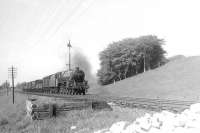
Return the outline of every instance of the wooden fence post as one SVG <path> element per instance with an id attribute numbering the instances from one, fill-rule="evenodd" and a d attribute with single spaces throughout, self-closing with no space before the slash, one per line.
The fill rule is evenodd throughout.
<path id="1" fill-rule="evenodd" d="M 50 119 L 51 117 L 56 116 L 56 108 L 55 104 L 51 104 L 50 102 L 49 107 L 49 115 Z"/>

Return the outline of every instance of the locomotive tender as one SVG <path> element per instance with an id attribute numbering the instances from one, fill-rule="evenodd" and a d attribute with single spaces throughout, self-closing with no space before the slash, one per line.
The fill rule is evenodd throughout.
<path id="1" fill-rule="evenodd" d="M 21 87 L 24 92 L 31 92 L 48 93 L 56 93 L 61 94 L 80 95 L 85 95 L 89 87 L 88 83 L 85 79 L 85 75 L 84 72 L 77 67 L 76 68 L 75 70 L 70 70 L 58 72 L 54 74 L 47 76 L 42 79 L 29 82 L 21 84 Z"/>

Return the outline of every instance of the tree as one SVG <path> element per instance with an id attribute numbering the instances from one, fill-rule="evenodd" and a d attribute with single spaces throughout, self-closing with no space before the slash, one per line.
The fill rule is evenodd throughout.
<path id="1" fill-rule="evenodd" d="M 9 89 L 10 87 L 10 83 L 9 82 L 5 82 L 1 84 L 0 88 L 3 89 Z"/>
<path id="2" fill-rule="evenodd" d="M 142 36 L 138 38 L 130 38 L 124 39 L 120 41 L 109 44 L 108 47 L 99 54 L 101 63 L 101 67 L 97 75 L 99 78 L 99 83 L 103 85 L 112 83 L 115 80 L 120 80 L 128 77 L 133 76 L 139 73 L 144 72 L 147 70 L 153 69 L 157 67 L 161 64 L 165 58 L 164 54 L 167 53 L 163 50 L 162 46 L 164 43 L 163 39 L 159 39 L 155 36 L 149 35 L 147 36 Z"/>

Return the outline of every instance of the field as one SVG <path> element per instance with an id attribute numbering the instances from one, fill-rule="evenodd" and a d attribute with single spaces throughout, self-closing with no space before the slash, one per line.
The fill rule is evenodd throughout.
<path id="1" fill-rule="evenodd" d="M 10 93 L 7 97 L 5 93 L 3 93 L 5 94 L 0 96 L 0 106 L 1 104 L 0 113 L 0 132 L 3 133 L 66 133 L 75 132 L 75 131 L 79 133 L 88 133 L 101 129 L 105 128 L 110 127 L 113 123 L 121 120 L 130 121 L 130 122 L 134 120 L 138 117 L 144 115 L 144 113 L 149 112 L 151 112 L 150 111 L 139 109 L 132 109 L 116 107 L 113 107 L 113 111 L 104 110 L 94 111 L 90 109 L 80 110 L 75 111 L 67 112 L 61 115 L 56 118 L 50 118 L 43 120 L 33 121 L 29 118 L 26 115 L 25 105 L 25 101 L 27 98 L 27 96 L 23 94 L 16 93 L 16 98 L 14 106 L 12 103 L 12 98 Z M 51 101 L 56 99 L 44 97 L 34 96 L 34 98 L 36 98 L 40 101 Z M 58 98 L 55 102 L 59 102 Z M 70 128 L 74 125 L 73 129 Z"/>

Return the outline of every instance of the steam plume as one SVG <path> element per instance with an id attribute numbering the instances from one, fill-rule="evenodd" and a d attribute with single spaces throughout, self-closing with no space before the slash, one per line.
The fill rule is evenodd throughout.
<path id="1" fill-rule="evenodd" d="M 92 75 L 91 70 L 91 65 L 86 56 L 79 50 L 75 50 L 73 55 L 72 58 L 72 66 L 74 67 L 78 67 L 85 72 L 86 80 L 88 80 L 91 84 L 91 81 L 94 81 L 94 75 Z"/>

